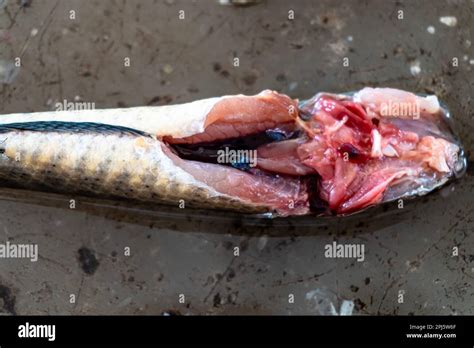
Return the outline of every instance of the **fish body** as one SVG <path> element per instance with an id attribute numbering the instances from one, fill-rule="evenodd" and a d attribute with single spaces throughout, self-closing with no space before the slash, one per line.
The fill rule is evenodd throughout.
<path id="1" fill-rule="evenodd" d="M 68 193 L 81 193 L 109 197 L 118 197 L 149 202 L 164 202 L 177 204 L 185 197 L 189 204 L 201 200 L 207 202 L 212 207 L 232 205 L 232 198 L 218 198 L 218 193 L 197 181 L 188 173 L 172 164 L 171 159 L 164 154 L 160 143 L 150 136 L 112 127 L 106 131 L 100 125 L 64 124 L 62 128 L 45 130 L 41 125 L 32 123 L 26 130 L 19 125 L 2 130 L 0 134 L 0 148 L 3 154 L 0 160 L 0 176 L 1 180 L 30 188 L 39 188 Z"/>
<path id="2" fill-rule="evenodd" d="M 303 103 L 272 91 L 266 91 L 254 96 L 228 96 L 203 100 L 174 106 L 143 108 L 49 112 L 0 116 L 0 181 L 2 185 L 73 194 L 126 199 L 135 201 L 214 209 L 225 209 L 248 213 L 266 213 L 274 216 L 303 215 L 314 212 L 312 201 L 318 201 L 318 214 L 351 214 L 381 202 L 428 193 L 464 172 L 465 160 L 461 147 L 444 121 L 446 114 L 434 98 L 423 98 L 408 92 L 390 89 L 364 89 L 353 95 L 340 95 L 321 93 Z M 229 144 L 247 154 L 255 151 L 257 162 L 255 168 L 240 160 L 221 163 L 217 154 L 225 148 L 229 153 Z M 417 118 L 396 116 L 392 105 L 403 103 L 409 109 L 418 111 Z M 393 102 L 387 112 L 387 102 Z"/>

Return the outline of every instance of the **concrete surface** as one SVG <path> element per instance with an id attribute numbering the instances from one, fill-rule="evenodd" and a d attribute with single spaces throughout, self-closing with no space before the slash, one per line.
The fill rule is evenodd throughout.
<path id="1" fill-rule="evenodd" d="M 134 213 L 108 212 L 55 207 L 0 200 L 0 243 L 39 243 L 39 261 L 0 259 L 0 313 L 11 314 L 157 314 L 167 312 L 186 314 L 325 314 L 324 301 L 354 300 L 356 314 L 474 314 L 473 170 L 459 182 L 425 198 L 408 202 L 401 211 L 395 205 L 377 209 L 358 217 L 301 224 L 281 222 L 256 225 L 235 219 L 218 219 L 189 212 L 176 218 L 146 217 Z M 18 74 L 0 88 L 0 113 L 51 110 L 56 102 L 80 100 L 94 102 L 97 108 L 179 103 L 216 95 L 257 92 L 268 87 L 304 99 L 319 91 L 341 92 L 371 85 L 399 87 L 418 92 L 435 93 L 448 104 L 468 155 L 474 147 L 473 106 L 474 65 L 473 34 L 474 3 L 470 1 L 294 1 L 264 1 L 252 7 L 223 6 L 214 1 L 126 1 L 33 0 L 28 7 L 20 8 L 19 1 L 9 0 L 0 13 L 0 59 L 9 62 L 20 55 L 22 64 Z M 367 254 L 364 261 L 324 258 L 324 246 L 334 240 L 340 243 L 363 243 Z M 456 16 L 457 25 L 451 28 L 439 22 L 439 16 Z M 409 67 L 419 65 L 421 71 L 413 76 Z M 124 67 L 124 57 L 131 58 L 131 67 Z M 240 59 L 240 67 L 232 66 L 234 56 Z M 288 10 L 294 10 L 294 20 L 288 20 Z M 349 57 L 349 67 L 343 67 L 343 57 Z M 454 246 L 459 248 L 459 256 L 452 256 Z M 179 294 L 185 294 L 185 303 L 179 303 Z M 427 31 L 428 25 L 436 28 L 433 35 Z M 70 294 L 76 295 L 76 303 L 70 303 Z M 186 19 L 177 18 L 182 9 Z M 241 255 L 233 256 L 236 245 Z M 70 19 L 71 10 L 75 10 L 75 19 Z M 456 56 L 459 66 L 451 65 Z M 130 257 L 123 254 L 130 247 Z M 287 301 L 293 293 L 294 303 Z"/>

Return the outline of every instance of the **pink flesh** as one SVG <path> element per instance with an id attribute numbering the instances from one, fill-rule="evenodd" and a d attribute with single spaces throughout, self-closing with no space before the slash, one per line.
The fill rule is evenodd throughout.
<path id="1" fill-rule="evenodd" d="M 344 161 L 341 157 L 336 160 L 334 179 L 332 181 L 332 187 L 328 191 L 328 197 L 329 207 L 334 210 L 337 210 L 340 205 L 347 197 L 347 192 L 350 185 L 354 180 L 360 169 L 356 164 L 349 162 Z"/>
<path id="2" fill-rule="evenodd" d="M 224 98 L 215 104 L 206 118 L 204 132 L 193 136 L 179 139 L 177 138 L 164 138 L 169 143 L 193 143 L 208 142 L 239 137 L 260 132 L 267 129 L 271 129 L 283 124 L 293 123 L 297 116 L 297 106 L 296 102 L 287 96 L 272 91 L 266 90 L 255 96 L 234 96 Z"/>
<path id="3" fill-rule="evenodd" d="M 403 175 L 403 171 L 398 171 L 396 172 L 381 172 L 369 177 L 367 181 L 360 186 L 357 193 L 349 199 L 344 202 L 338 209 L 338 213 L 347 213 L 367 207 L 367 206 L 375 204 L 381 201 L 383 197 L 382 194 L 393 179 L 398 175 Z"/>
<path id="4" fill-rule="evenodd" d="M 393 180 L 408 174 L 419 173 L 423 168 L 415 162 L 407 164 L 396 161 L 388 161 L 386 162 L 380 162 L 370 163 L 359 170 L 364 171 L 360 173 L 358 179 L 353 181 L 347 188 L 346 195 L 343 203 L 339 205 L 337 211 L 340 213 L 349 213 L 377 203 L 382 200 L 384 192 Z"/>
<path id="5" fill-rule="evenodd" d="M 297 151 L 302 142 L 298 139 L 294 139 L 275 143 L 271 143 L 260 147 L 257 152 L 258 156 L 257 161 L 259 168 L 278 173 L 290 175 L 302 175 L 315 174 L 316 172 L 314 169 L 302 163 L 298 155 Z"/>
<path id="6" fill-rule="evenodd" d="M 284 216 L 289 215 L 303 215 L 309 212 L 308 198 L 303 185 L 299 180 L 279 177 L 270 176 L 259 172 L 252 174 L 229 167 L 216 164 L 206 163 L 181 159 L 170 151 L 166 146 L 162 146 L 164 152 L 176 165 L 190 174 L 197 180 L 204 183 L 220 193 L 239 198 L 247 203 L 266 206 L 270 209 L 278 211 L 280 215 Z"/>

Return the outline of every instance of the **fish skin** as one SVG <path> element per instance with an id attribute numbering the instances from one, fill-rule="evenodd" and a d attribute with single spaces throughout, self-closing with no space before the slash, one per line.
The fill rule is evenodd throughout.
<path id="1" fill-rule="evenodd" d="M 188 103 L 172 105 L 123 108 L 80 110 L 49 111 L 28 113 L 20 113 L 1 115 L 0 120 L 0 125 L 15 123 L 43 122 L 65 122 L 98 123 L 129 128 L 158 136 L 165 136 L 184 137 L 193 135 L 204 131 L 206 121 L 210 111 L 219 102 L 226 99 L 230 99 L 234 96 L 225 96 L 199 100 Z"/>
<path id="2" fill-rule="evenodd" d="M 216 209 L 229 209 L 237 211 L 258 213 L 269 211 L 268 207 L 243 201 L 218 192 L 209 186 L 198 181 L 191 175 L 174 164 L 170 158 L 164 154 L 161 142 L 149 136 L 133 134 L 122 130 L 107 133 L 89 126 L 78 132 L 77 128 L 66 129 L 53 131 L 10 129 L 3 128 L 0 134 L 0 180 L 4 183 L 10 183 L 25 188 L 35 189 L 39 187 L 62 193 L 73 194 L 75 193 L 103 197 L 117 197 L 143 202 L 172 204 L 178 206 L 181 200 L 185 201 L 186 206 Z"/>

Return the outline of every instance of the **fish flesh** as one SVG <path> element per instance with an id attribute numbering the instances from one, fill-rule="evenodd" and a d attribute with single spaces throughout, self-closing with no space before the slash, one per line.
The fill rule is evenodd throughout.
<path id="1" fill-rule="evenodd" d="M 0 184 L 4 186 L 160 204 L 185 205 L 191 207 L 232 210 L 247 213 L 262 213 L 268 216 L 316 215 L 342 215 L 351 214 L 380 203 L 428 193 L 464 173 L 466 160 L 461 146 L 451 129 L 449 113 L 434 96 L 423 96 L 391 88 L 366 88 L 353 93 L 341 94 L 319 93 L 310 99 L 302 102 L 268 89 L 254 96 L 236 95 L 205 99 L 189 103 L 169 106 L 25 113 L 0 115 Z"/>

